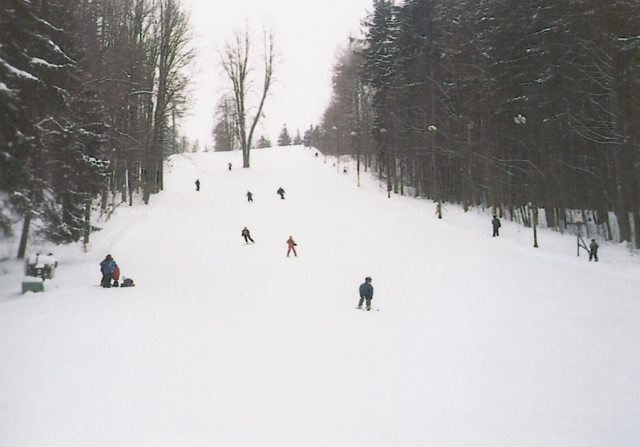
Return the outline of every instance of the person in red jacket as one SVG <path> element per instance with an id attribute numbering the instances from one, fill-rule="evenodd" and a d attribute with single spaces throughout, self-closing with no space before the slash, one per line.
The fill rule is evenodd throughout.
<path id="1" fill-rule="evenodd" d="M 288 258 L 290 254 L 292 250 L 295 256 L 297 257 L 297 253 L 295 247 L 297 244 L 293 239 L 291 235 L 287 241 L 288 248 L 287 255 Z"/>
<path id="2" fill-rule="evenodd" d="M 113 287 L 119 287 L 120 270 L 118 266 L 116 265 L 112 275 L 113 283 Z"/>

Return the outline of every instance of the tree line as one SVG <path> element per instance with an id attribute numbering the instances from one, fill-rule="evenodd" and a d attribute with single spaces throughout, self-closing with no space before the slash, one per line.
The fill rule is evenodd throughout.
<path id="1" fill-rule="evenodd" d="M 305 135 L 324 152 L 355 157 L 359 166 L 376 171 L 390 192 L 426 197 L 440 204 L 444 202 L 459 203 L 466 209 L 473 206 L 488 207 L 501 216 L 530 225 L 544 218 L 546 226 L 561 231 L 570 230 L 576 221 L 589 222 L 607 240 L 627 241 L 640 248 L 640 24 L 640 3 L 634 0 L 576 1 L 533 0 L 515 3 L 508 0 L 407 0 L 398 5 L 388 0 L 374 0 L 371 13 L 363 20 L 365 32 L 363 39 L 351 38 L 334 66 L 332 99 L 319 125 L 309 129 Z"/>
<path id="2" fill-rule="evenodd" d="M 187 99 L 187 77 L 185 70 L 194 57 L 189 45 L 190 31 L 188 17 L 177 0 L 5 0 L 0 8 L 0 231 L 9 235 L 16 216 L 23 219 L 18 257 L 24 257 L 29 235 L 36 233 L 58 244 L 90 239 L 92 207 L 108 215 L 119 203 L 133 204 L 134 196 L 139 196 L 147 205 L 151 196 L 163 189 L 163 163 L 168 154 L 181 151 L 186 141 L 178 136 L 176 120 L 183 114 Z"/>

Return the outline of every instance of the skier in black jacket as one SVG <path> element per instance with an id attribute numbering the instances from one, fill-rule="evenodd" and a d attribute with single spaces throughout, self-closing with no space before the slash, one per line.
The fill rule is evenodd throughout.
<path id="1" fill-rule="evenodd" d="M 491 223 L 492 223 L 493 231 L 493 237 L 499 236 L 499 228 L 501 227 L 501 223 L 499 218 L 494 214 Z"/>
<path id="2" fill-rule="evenodd" d="M 359 290 L 360 299 L 358 305 L 358 309 L 361 309 L 364 301 L 366 300 L 366 310 L 369 311 L 371 310 L 371 301 L 373 297 L 373 292 L 374 290 L 371 284 L 371 277 L 366 277 L 365 282 L 360 285 Z"/>
<path id="3" fill-rule="evenodd" d="M 250 232 L 247 227 L 244 227 L 241 233 L 241 235 L 244 239 L 246 244 L 248 244 L 250 240 L 252 244 L 255 241 L 251 238 L 250 233 Z"/>

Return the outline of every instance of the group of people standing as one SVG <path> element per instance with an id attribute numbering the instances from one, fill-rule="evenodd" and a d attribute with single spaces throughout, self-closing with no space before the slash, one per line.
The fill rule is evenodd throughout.
<path id="1" fill-rule="evenodd" d="M 120 277 L 120 269 L 118 265 L 110 254 L 108 254 L 103 261 L 100 262 L 100 269 L 102 274 L 101 285 L 103 288 L 120 287 L 133 287 L 135 284 L 131 278 L 124 278 L 122 284 L 119 283 Z"/>

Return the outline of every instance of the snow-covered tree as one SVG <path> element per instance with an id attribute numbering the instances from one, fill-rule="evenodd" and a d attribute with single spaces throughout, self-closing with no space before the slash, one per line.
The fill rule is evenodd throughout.
<path id="1" fill-rule="evenodd" d="M 277 141 L 279 146 L 290 146 L 292 141 L 285 123 L 282 129 Z"/>

